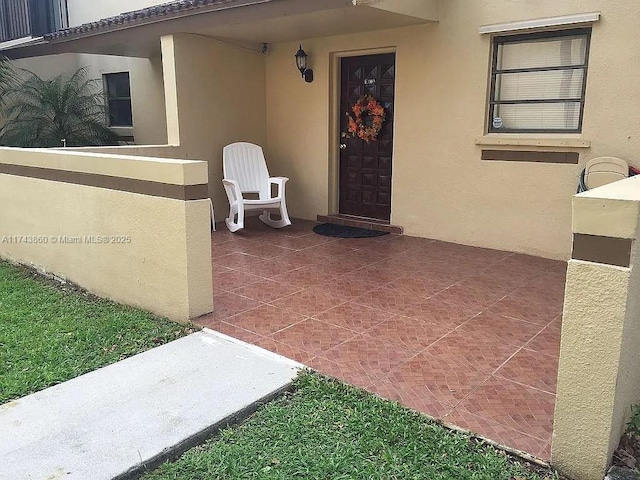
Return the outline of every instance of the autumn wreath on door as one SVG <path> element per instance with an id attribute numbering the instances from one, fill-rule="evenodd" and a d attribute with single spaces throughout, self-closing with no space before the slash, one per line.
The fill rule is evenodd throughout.
<path id="1" fill-rule="evenodd" d="M 382 129 L 386 116 L 385 110 L 381 103 L 370 94 L 367 94 L 360 97 L 351 108 L 351 113 L 347 112 L 348 122 L 347 137 L 352 138 L 358 137 L 368 143 L 376 141 L 378 136 Z"/>

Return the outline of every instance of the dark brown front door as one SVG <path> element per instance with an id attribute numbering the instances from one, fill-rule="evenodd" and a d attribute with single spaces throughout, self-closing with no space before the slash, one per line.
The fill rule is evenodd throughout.
<path id="1" fill-rule="evenodd" d="M 351 109 L 361 96 L 371 93 L 385 108 L 386 118 L 377 140 L 368 143 L 358 138 L 345 138 L 341 133 L 340 144 L 340 174 L 339 211 L 343 214 L 389 221 L 391 212 L 391 191 L 395 74 L 395 54 L 385 54 L 343 58 L 341 62 L 341 83 L 340 120 L 341 132 L 347 132 L 348 118 L 346 113 L 352 114 Z"/>

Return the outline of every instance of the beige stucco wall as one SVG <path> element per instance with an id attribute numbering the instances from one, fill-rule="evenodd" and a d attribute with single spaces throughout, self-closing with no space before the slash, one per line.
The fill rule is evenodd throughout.
<path id="1" fill-rule="evenodd" d="M 265 81 L 265 59 L 262 55 L 227 45 L 205 37 L 182 34 L 162 38 L 162 47 L 166 89 L 168 137 L 169 143 L 180 145 L 184 158 L 208 160 L 210 192 L 219 221 L 228 211 L 228 202 L 222 186 L 222 150 L 225 145 L 241 140 L 264 145 L 266 140 Z"/>
<path id="2" fill-rule="evenodd" d="M 393 171 L 392 223 L 404 226 L 406 234 L 565 259 L 569 256 L 571 241 L 571 197 L 575 192 L 579 171 L 588 159 L 604 155 L 616 155 L 640 166 L 640 138 L 635 130 L 640 121 L 640 92 L 634 80 L 640 76 L 640 38 L 636 34 L 640 5 L 625 1 L 581 0 L 525 2 L 449 0 L 440 4 L 438 24 L 302 41 L 315 73 L 315 82 L 307 85 L 299 78 L 292 57 L 298 46 L 296 42 L 272 44 L 267 59 L 267 149 L 272 172 L 292 178 L 287 187 L 291 215 L 312 219 L 318 214 L 335 213 L 330 206 L 336 191 L 330 185 L 338 132 L 332 129 L 332 113 L 328 97 L 333 85 L 332 56 L 389 47 L 397 52 L 395 140 Z M 480 161 L 481 148 L 505 148 L 475 145 L 475 138 L 484 135 L 491 37 L 477 34 L 480 25 L 586 12 L 602 11 L 602 20 L 593 26 L 583 133 L 578 138 L 592 142 L 590 148 L 580 149 L 525 147 L 531 149 L 580 152 L 580 166 L 572 165 Z"/>
<path id="3" fill-rule="evenodd" d="M 79 56 L 76 54 L 62 54 L 46 56 L 34 57 L 15 60 L 11 62 L 13 66 L 19 69 L 26 69 L 40 76 L 48 78 L 52 78 L 59 75 L 67 75 L 80 68 L 79 61 Z"/>
<path id="4" fill-rule="evenodd" d="M 638 347 L 640 342 L 640 243 L 636 239 L 633 252 L 634 264 L 629 281 L 629 294 L 626 305 L 627 317 L 622 334 L 621 354 L 617 379 L 618 387 L 613 414 L 613 436 L 610 446 L 610 453 L 617 446 L 616 439 L 625 429 L 625 425 L 629 418 L 631 406 L 640 404 L 640 351 Z"/>
<path id="5" fill-rule="evenodd" d="M 100 88 L 102 87 L 102 75 L 110 73 L 129 72 L 130 76 L 132 100 L 133 128 L 119 128 L 115 129 L 122 135 L 134 135 L 136 144 L 160 145 L 167 142 L 162 64 L 160 57 L 149 59 L 83 54 L 68 54 L 27 58 L 14 61 L 13 64 L 18 68 L 23 68 L 35 73 L 43 78 L 52 78 L 59 75 L 70 75 L 80 68 L 89 66 L 89 76 L 98 80 Z"/>
<path id="6" fill-rule="evenodd" d="M 69 16 L 69 26 L 75 26 L 113 16 L 117 15 L 124 12 L 128 12 L 168 2 L 164 0 L 118 0 L 100 1 L 78 0 L 67 0 Z"/>
<path id="7" fill-rule="evenodd" d="M 151 311 L 178 321 L 183 321 L 213 311 L 209 204 L 207 200 L 186 201 L 96 187 L 4 174 L 0 175 L 0 257 L 27 264 L 76 283 L 98 295 Z M 102 175 L 173 185 L 195 185 L 207 182 L 206 163 L 57 151 L 9 149 L 1 148 L 0 163 Z M 87 236 L 108 238 L 107 244 L 88 243 Z M 15 237 L 38 237 L 35 242 Z M 79 244 L 63 240 L 78 237 Z"/>
<path id="8" fill-rule="evenodd" d="M 553 464 L 571 478 L 582 480 L 601 480 L 624 430 L 632 405 L 640 403 L 640 354 L 637 347 L 640 343 L 640 247 L 638 226 L 640 219 L 640 176 L 594 190 L 575 197 L 573 206 L 574 232 L 583 234 L 617 238 L 634 239 L 630 268 L 626 268 L 574 260 L 570 260 L 567 275 L 552 452 Z M 604 217 L 615 218 L 617 222 L 602 221 Z"/>
<path id="9" fill-rule="evenodd" d="M 553 441 L 554 464 L 572 478 L 588 480 L 583 469 L 587 467 L 589 478 L 601 480 L 619 436 L 615 440 L 613 419 L 612 415 L 616 401 L 617 373 L 620 368 L 626 301 L 629 288 L 629 269 L 617 268 L 571 260 L 568 268 L 562 336 L 562 344 Z"/>

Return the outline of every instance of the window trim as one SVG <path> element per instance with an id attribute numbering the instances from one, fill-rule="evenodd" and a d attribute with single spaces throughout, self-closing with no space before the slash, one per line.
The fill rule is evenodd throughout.
<path id="1" fill-rule="evenodd" d="M 482 35 L 489 34 L 500 34 L 504 35 L 508 32 L 525 31 L 535 29 L 548 29 L 553 28 L 560 29 L 573 28 L 582 24 L 592 24 L 600 20 L 601 12 L 595 11 L 596 12 L 574 14 L 516 21 L 496 24 L 482 25 L 479 29 L 478 33 Z"/>
<path id="2" fill-rule="evenodd" d="M 590 50 L 592 27 L 585 27 L 541 32 L 509 35 L 497 35 L 492 38 L 492 47 L 487 125 L 486 132 L 490 134 L 498 134 L 502 133 L 511 134 L 570 134 L 581 133 L 583 123 Z M 514 43 L 536 42 L 542 39 L 554 38 L 577 35 L 586 35 L 585 61 L 582 65 L 566 66 L 525 68 L 509 70 L 497 70 L 499 45 Z M 514 73 L 552 71 L 558 70 L 583 70 L 583 79 L 580 98 L 536 99 L 495 101 L 497 75 L 507 73 Z M 496 105 L 521 104 L 537 104 L 563 103 L 580 103 L 578 125 L 576 129 L 530 128 L 493 128 L 494 113 Z"/>
<path id="3" fill-rule="evenodd" d="M 133 128 L 133 114 L 131 90 L 131 76 L 129 71 L 121 71 L 119 72 L 115 72 L 103 73 L 104 94 L 106 107 L 107 125 L 114 128 Z M 111 117 L 111 107 L 110 102 L 113 100 L 128 100 L 131 107 L 131 124 L 112 124 Z M 110 97 L 109 84 L 108 77 L 116 75 L 122 75 L 126 73 L 129 81 L 129 97 L 120 97 L 116 96 Z"/>

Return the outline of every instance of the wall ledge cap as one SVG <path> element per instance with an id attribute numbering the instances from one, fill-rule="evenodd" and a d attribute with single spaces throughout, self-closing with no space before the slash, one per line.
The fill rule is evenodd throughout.
<path id="1" fill-rule="evenodd" d="M 575 195 L 576 199 L 586 198 L 599 199 L 606 201 L 620 201 L 640 203 L 640 175 L 624 179 L 584 192 Z"/>
<path id="2" fill-rule="evenodd" d="M 638 239 L 640 235 L 640 176 L 630 178 L 619 181 L 575 195 L 572 202 L 573 207 L 572 233 L 629 239 Z"/>
<path id="3" fill-rule="evenodd" d="M 186 160 L 170 158 L 162 158 L 76 151 L 68 151 L 62 148 L 50 149 L 33 149 L 6 147 L 0 147 L 0 164 L 57 171 L 63 171 L 138 180 L 177 185 L 196 185 L 208 183 L 208 163 L 200 160 Z"/>
<path id="4" fill-rule="evenodd" d="M 591 141 L 577 137 L 540 137 L 506 134 L 491 134 L 482 136 L 475 137 L 475 144 L 485 146 L 514 146 L 537 147 L 570 148 L 591 148 Z"/>

